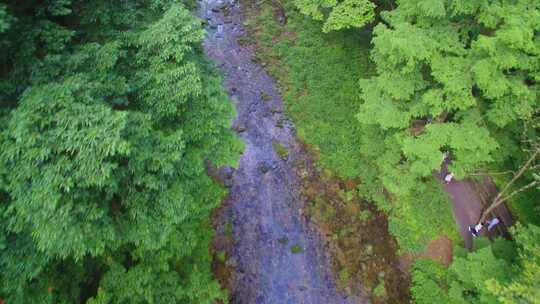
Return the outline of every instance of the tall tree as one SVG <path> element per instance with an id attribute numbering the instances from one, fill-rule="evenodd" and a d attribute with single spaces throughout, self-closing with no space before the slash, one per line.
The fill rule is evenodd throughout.
<path id="1" fill-rule="evenodd" d="M 297 7 L 302 13 L 311 17 L 316 20 L 324 21 L 323 31 L 328 32 L 336 30 L 351 28 L 359 28 L 373 21 L 375 17 L 375 9 L 376 5 L 372 1 L 366 0 L 294 0 L 294 2 Z"/>
<path id="2" fill-rule="evenodd" d="M 385 188 L 398 197 L 397 201 L 416 192 L 425 179 L 440 169 L 444 151 L 452 153 L 451 170 L 459 179 L 489 165 L 502 166 L 509 161 L 524 163 L 527 153 L 522 134 L 527 133 L 526 137 L 538 137 L 538 129 L 528 127 L 538 114 L 539 104 L 540 47 L 537 42 L 540 36 L 540 8 L 537 1 L 526 0 L 493 2 L 400 0 L 396 9 L 382 14 L 383 20 L 374 30 L 372 57 L 377 69 L 377 76 L 361 81 L 363 103 L 358 114 L 359 121 L 366 126 L 374 126 L 381 131 L 372 135 L 365 133 L 366 150 L 360 152 L 368 156 L 376 142 L 384 152 L 373 156 Z"/>
<path id="3" fill-rule="evenodd" d="M 3 129 L 0 135 L 0 203 L 1 229 L 0 297 L 11 303 L 68 303 L 83 302 L 93 297 L 93 303 L 143 303 L 166 302 L 211 303 L 224 296 L 211 274 L 208 248 L 211 232 L 208 221 L 211 212 L 225 194 L 205 173 L 205 161 L 211 161 L 217 165 L 234 164 L 241 146 L 229 129 L 234 111 L 213 68 L 203 57 L 200 45 L 205 34 L 200 21 L 179 1 L 50 1 L 45 3 L 26 1 L 22 4 L 9 3 L 5 10 L 15 17 L 3 35 L 10 47 L 2 58 L 2 100 L 10 102 L 0 122 Z M 29 47 L 20 54 L 15 50 L 23 46 Z"/>
<path id="4" fill-rule="evenodd" d="M 540 273 L 539 245 L 540 241 L 540 227 L 532 225 L 527 227 L 519 226 L 512 231 L 515 238 L 513 242 L 498 239 L 490 246 L 484 246 L 471 253 L 462 253 L 456 252 L 456 257 L 448 269 L 430 260 L 421 259 L 414 263 L 412 274 L 413 286 L 411 290 L 415 303 L 431 303 L 435 298 L 441 303 L 538 303 L 538 283 L 536 279 Z"/>

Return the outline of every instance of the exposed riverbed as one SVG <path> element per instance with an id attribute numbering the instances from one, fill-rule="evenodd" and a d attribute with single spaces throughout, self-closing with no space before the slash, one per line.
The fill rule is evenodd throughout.
<path id="1" fill-rule="evenodd" d="M 230 193 L 224 204 L 224 209 L 219 220 L 218 235 L 229 234 L 234 244 L 228 252 L 228 262 L 232 270 L 230 288 L 232 303 L 304 303 L 308 304 L 349 303 L 362 303 L 366 300 L 349 298 L 337 291 L 330 268 L 329 259 L 320 235 L 305 219 L 302 213 L 304 202 L 300 193 L 302 185 L 294 165 L 307 160 L 303 150 L 294 135 L 294 126 L 283 114 L 283 103 L 275 82 L 254 59 L 253 49 L 239 45 L 238 38 L 244 35 L 242 9 L 237 1 L 202 0 L 200 4 L 202 18 L 208 21 L 208 35 L 204 45 L 206 54 L 216 62 L 224 76 L 224 83 L 236 107 L 237 115 L 233 127 L 246 144 L 238 169 L 225 172 L 225 184 L 230 187 Z"/>

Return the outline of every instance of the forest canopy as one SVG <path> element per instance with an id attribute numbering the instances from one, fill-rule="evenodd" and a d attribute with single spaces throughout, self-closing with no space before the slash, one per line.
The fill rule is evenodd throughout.
<path id="1" fill-rule="evenodd" d="M 228 298 L 212 275 L 209 245 L 213 235 L 210 223 L 211 213 L 226 193 L 206 172 L 207 165 L 236 165 L 242 145 L 229 128 L 235 113 L 213 65 L 204 57 L 201 44 L 206 34 L 201 21 L 194 16 L 195 0 L 83 1 L 79 0 L 13 1 L 0 2 L 0 266 L 0 303 L 215 303 Z M 471 1 L 467 0 L 277 0 L 263 3 L 270 7 L 253 23 L 262 42 L 259 56 L 283 85 L 283 97 L 300 139 L 316 152 L 319 166 L 354 185 L 345 195 L 371 201 L 388 218 L 388 227 L 402 255 L 421 256 L 428 243 L 445 234 L 456 245 L 450 266 L 428 259 L 417 259 L 411 267 L 412 299 L 417 303 L 538 303 L 540 264 L 540 210 L 538 203 L 540 176 L 540 68 L 540 1 L 534 0 Z M 508 205 L 519 223 L 504 239 L 478 239 L 472 252 L 464 251 L 449 199 L 436 177 L 447 154 L 451 157 L 449 168 L 458 180 L 490 177 L 501 188 L 531 159 L 530 166 L 511 187 Z M 277 23 L 271 6 L 278 4 L 286 18 Z"/>
<path id="2" fill-rule="evenodd" d="M 224 191 L 206 175 L 205 166 L 208 161 L 216 165 L 235 164 L 241 145 L 229 129 L 234 111 L 211 64 L 203 57 L 201 43 L 205 35 L 201 22 L 193 14 L 194 3 L 190 1 L 8 1 L 0 6 L 0 42 L 3 50 L 0 56 L 0 249 L 0 297 L 9 303 L 130 303 L 211 303 L 225 296 L 211 274 L 208 246 L 212 233 L 208 222 L 211 210 L 219 204 Z"/>

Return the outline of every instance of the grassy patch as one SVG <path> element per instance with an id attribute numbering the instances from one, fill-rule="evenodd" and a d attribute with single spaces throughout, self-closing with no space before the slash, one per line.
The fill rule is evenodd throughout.
<path id="1" fill-rule="evenodd" d="M 373 295 L 377 298 L 381 299 L 382 298 L 386 298 L 386 291 L 385 284 L 384 280 L 380 280 L 379 284 L 375 287 L 373 291 Z"/>
<path id="2" fill-rule="evenodd" d="M 293 245 L 290 250 L 292 254 L 297 254 L 302 252 L 303 250 L 301 246 L 297 244 L 295 245 Z"/>
<path id="3" fill-rule="evenodd" d="M 275 141 L 273 143 L 273 147 L 275 151 L 281 159 L 286 160 L 287 160 L 289 155 L 289 151 L 286 147 L 279 143 Z"/>
<path id="4" fill-rule="evenodd" d="M 226 252 L 222 250 L 217 252 L 216 256 L 218 260 L 219 261 L 223 263 L 226 261 Z"/>
<path id="5" fill-rule="evenodd" d="M 224 226 L 224 233 L 225 235 L 230 237 L 231 235 L 232 237 L 232 232 L 233 228 L 231 223 L 229 222 L 227 222 Z"/>
<path id="6" fill-rule="evenodd" d="M 348 283 L 350 278 L 350 276 L 348 268 L 344 268 L 340 270 L 338 274 L 339 284 L 341 288 L 345 288 Z"/>
<path id="7" fill-rule="evenodd" d="M 427 182 L 425 189 L 418 189 L 418 192 L 400 198 L 400 202 L 390 211 L 389 224 L 389 230 L 397 239 L 400 246 L 400 250 L 404 253 L 421 253 L 425 248 L 427 243 L 437 238 L 442 234 L 446 235 L 452 240 L 459 244 L 462 240 L 460 234 L 452 214 L 452 206 L 447 195 L 441 190 L 439 185 L 435 181 Z"/>

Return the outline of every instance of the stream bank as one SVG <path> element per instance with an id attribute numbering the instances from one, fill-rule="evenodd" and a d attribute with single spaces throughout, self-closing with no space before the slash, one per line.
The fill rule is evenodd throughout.
<path id="1" fill-rule="evenodd" d="M 370 204 L 345 194 L 354 192 L 358 181 L 343 181 L 317 169 L 314 150 L 297 141 L 293 124 L 284 114 L 283 102 L 275 82 L 256 61 L 257 45 L 245 43 L 251 41 L 245 28 L 244 14 L 253 12 L 248 3 L 232 1 L 202 1 L 200 14 L 208 23 L 209 34 L 205 44 L 207 54 L 214 59 L 225 76 L 225 84 L 237 109 L 238 115 L 233 126 L 246 143 L 246 149 L 237 171 L 229 169 L 220 172 L 224 184 L 230 188 L 230 194 L 216 215 L 217 233 L 214 244 L 215 255 L 214 270 L 221 284 L 231 292 L 231 303 L 405 303 L 408 298 L 408 278 L 399 270 L 396 241 L 388 234 L 387 219 Z M 276 18 L 284 17 L 282 13 Z"/>
<path id="2" fill-rule="evenodd" d="M 295 139 L 293 125 L 283 114 L 283 104 L 275 82 L 254 59 L 253 50 L 238 43 L 238 39 L 244 34 L 242 10 L 238 1 L 200 1 L 201 17 L 207 20 L 209 33 L 204 45 L 207 55 L 217 63 L 225 78 L 224 83 L 238 112 L 233 126 L 246 145 L 237 170 L 223 170 L 224 183 L 231 189 L 218 220 L 217 239 L 231 238 L 233 244 L 221 256 L 225 255 L 230 271 L 229 289 L 232 303 L 304 303 L 308 304 L 345 303 L 368 303 L 367 299 L 345 295 L 338 291 L 331 272 L 329 259 L 322 238 L 313 225 L 309 225 L 301 211 L 305 203 L 300 195 L 301 182 L 293 165 L 306 157 L 301 146 Z"/>

